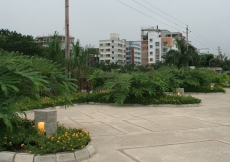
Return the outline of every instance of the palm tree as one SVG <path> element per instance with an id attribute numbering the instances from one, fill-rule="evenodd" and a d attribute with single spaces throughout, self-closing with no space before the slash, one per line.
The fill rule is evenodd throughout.
<path id="1" fill-rule="evenodd" d="M 61 47 L 61 41 L 59 40 L 59 36 L 57 32 L 55 30 L 55 32 L 51 41 L 49 42 L 48 43 L 47 53 L 46 58 L 55 62 L 59 63 L 63 63 L 64 59 L 64 51 Z"/>
<path id="2" fill-rule="evenodd" d="M 73 47 L 71 52 L 70 55 L 70 59 L 66 61 L 72 73 L 72 77 L 77 78 L 80 90 L 81 90 L 81 80 L 83 71 L 85 72 L 90 69 L 89 68 L 87 65 L 87 61 L 88 61 L 90 57 L 95 57 L 92 55 L 97 54 L 98 54 L 98 51 L 91 46 L 89 45 L 85 46 L 87 47 L 82 47 L 80 44 L 80 40 L 76 40 L 78 41 L 74 44 L 73 42 L 72 45 Z"/>
<path id="3" fill-rule="evenodd" d="M 189 43 L 188 48 L 188 52 L 186 46 L 186 42 L 183 40 L 176 39 L 176 43 L 178 50 L 171 50 L 164 56 L 161 57 L 165 60 L 165 62 L 166 64 L 171 65 L 175 65 L 179 67 L 185 66 L 189 66 L 189 63 L 192 64 L 196 63 L 199 59 L 199 57 L 197 53 L 195 48 L 191 45 Z"/>

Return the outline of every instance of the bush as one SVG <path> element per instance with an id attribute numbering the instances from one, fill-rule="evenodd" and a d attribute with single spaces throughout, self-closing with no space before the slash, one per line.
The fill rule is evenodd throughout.
<path id="1" fill-rule="evenodd" d="M 50 106 L 41 102 L 41 97 L 45 97 L 52 98 L 52 102 L 58 100 L 57 96 L 61 96 L 61 104 L 72 104 L 70 97 L 72 93 L 76 92 L 77 86 L 72 82 L 76 81 L 74 79 L 70 79 L 66 77 L 65 70 L 62 66 L 49 60 L 42 58 L 25 56 L 18 53 L 11 53 L 4 51 L 0 50 L 0 117 L 8 127 L 12 128 L 11 119 L 16 119 L 21 120 L 18 116 L 19 113 L 24 113 L 20 110 L 25 110 L 28 108 L 35 108 L 43 106 L 41 105 Z"/>
<path id="2" fill-rule="evenodd" d="M 25 152 L 27 149 L 30 153 L 37 154 L 44 154 L 62 152 L 67 151 L 71 151 L 85 147 L 91 140 L 90 135 L 89 137 L 89 132 L 84 132 L 80 127 L 79 129 L 73 128 L 67 128 L 63 125 L 58 125 L 57 134 L 52 135 L 48 137 L 44 136 L 44 132 L 39 131 L 34 125 L 33 121 L 26 119 L 22 119 L 20 122 L 12 121 L 13 128 L 11 132 L 3 122 L 0 118 L 0 151 L 20 151 Z"/>
<path id="3" fill-rule="evenodd" d="M 201 100 L 193 97 L 191 96 L 186 96 L 168 95 L 163 95 L 159 97 L 152 97 L 144 96 L 140 97 L 130 96 L 124 101 L 124 104 L 140 104 L 144 105 L 157 104 L 196 104 L 201 103 Z M 103 96 L 105 96 L 109 93 L 108 92 L 105 92 L 101 93 L 96 93 L 88 94 L 88 98 L 90 102 L 103 103 L 114 103 L 114 102 L 113 98 L 109 98 L 109 100 L 108 100 Z"/>

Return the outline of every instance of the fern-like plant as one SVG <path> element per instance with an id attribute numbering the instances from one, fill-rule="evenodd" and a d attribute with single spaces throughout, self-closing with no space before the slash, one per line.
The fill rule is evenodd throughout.
<path id="1" fill-rule="evenodd" d="M 57 100 L 57 96 L 63 96 L 64 103 L 71 104 L 71 93 L 75 92 L 77 87 L 72 83 L 70 79 L 66 78 L 65 73 L 65 69 L 56 63 L 46 59 L 37 57 L 31 57 L 12 52 L 0 51 L 0 120 L 4 120 L 5 124 L 12 129 L 11 119 L 16 119 L 20 120 L 18 113 L 24 113 L 20 110 L 23 108 L 24 110 L 29 106 L 28 103 L 33 102 L 39 104 L 39 98 L 47 96 Z"/>

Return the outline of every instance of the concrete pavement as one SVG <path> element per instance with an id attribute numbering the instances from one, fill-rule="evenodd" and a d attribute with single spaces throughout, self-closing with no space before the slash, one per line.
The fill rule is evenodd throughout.
<path id="1" fill-rule="evenodd" d="M 192 94 L 192 96 L 202 99 L 202 104 L 196 107 L 166 106 L 162 107 L 136 106 L 119 106 L 97 105 L 77 105 L 66 109 L 62 108 L 58 109 L 58 121 L 63 124 L 70 127 L 80 127 L 86 130 L 90 130 L 93 143 L 98 153 L 84 162 L 226 162 L 230 161 L 230 89 L 227 89 L 227 94 Z M 33 119 L 33 112 L 28 112 L 28 117 Z"/>

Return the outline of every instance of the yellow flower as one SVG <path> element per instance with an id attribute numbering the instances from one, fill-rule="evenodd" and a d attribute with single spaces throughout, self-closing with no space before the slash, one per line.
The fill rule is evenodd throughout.
<path id="1" fill-rule="evenodd" d="M 25 144 L 21 144 L 21 147 L 25 146 L 23 145 Z"/>

